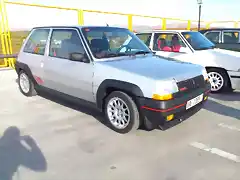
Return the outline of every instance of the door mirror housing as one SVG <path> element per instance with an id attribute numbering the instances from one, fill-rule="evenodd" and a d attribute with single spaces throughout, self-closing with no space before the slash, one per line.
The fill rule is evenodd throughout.
<path id="1" fill-rule="evenodd" d="M 74 52 L 75 53 L 71 53 L 70 58 L 72 61 L 84 62 L 88 62 L 88 57 L 87 59 L 86 54 Z"/>

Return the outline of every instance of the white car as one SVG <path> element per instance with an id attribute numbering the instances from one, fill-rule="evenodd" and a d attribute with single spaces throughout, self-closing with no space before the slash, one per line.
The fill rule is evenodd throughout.
<path id="1" fill-rule="evenodd" d="M 156 52 L 157 55 L 172 58 L 176 60 L 197 64 L 201 65 L 205 67 L 208 73 L 209 79 L 211 83 L 211 92 L 220 92 L 228 90 L 240 89 L 240 52 L 237 52 L 226 50 L 216 48 L 214 44 L 203 35 L 199 32 L 183 30 L 155 30 L 153 31 L 148 31 L 137 33 L 136 34 L 152 51 Z"/>

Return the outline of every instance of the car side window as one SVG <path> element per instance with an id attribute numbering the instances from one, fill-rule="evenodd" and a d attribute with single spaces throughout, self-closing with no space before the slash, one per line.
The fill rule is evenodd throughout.
<path id="1" fill-rule="evenodd" d="M 136 34 L 139 39 L 141 39 L 149 48 L 150 45 L 152 34 L 153 33 L 143 33 L 139 34 Z"/>
<path id="2" fill-rule="evenodd" d="M 175 52 L 180 52 L 180 48 L 182 47 L 186 47 L 186 46 L 179 36 L 178 34 L 174 33 L 155 33 L 154 35 L 153 50 L 158 51 Z"/>
<path id="3" fill-rule="evenodd" d="M 204 35 L 212 42 L 215 43 L 219 43 L 220 32 L 219 32 L 213 31 L 215 32 L 208 32 Z"/>
<path id="4" fill-rule="evenodd" d="M 40 55 L 44 55 L 46 47 L 47 41 L 49 34 L 50 29 L 35 29 L 30 36 L 24 47 L 23 52 L 34 54 Z"/>
<path id="5" fill-rule="evenodd" d="M 67 59 L 71 59 L 71 55 L 74 53 L 78 53 L 81 54 L 86 55 L 86 53 L 77 30 L 73 29 L 54 29 L 52 32 L 50 43 L 49 52 L 49 56 L 59 58 Z"/>
<path id="6" fill-rule="evenodd" d="M 223 43 L 228 44 L 240 43 L 239 42 L 239 32 L 237 31 L 228 31 L 230 32 L 226 31 L 224 32 L 223 33 Z"/>

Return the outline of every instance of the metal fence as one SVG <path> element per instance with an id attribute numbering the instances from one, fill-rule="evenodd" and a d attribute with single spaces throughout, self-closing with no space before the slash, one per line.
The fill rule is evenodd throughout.
<path id="1" fill-rule="evenodd" d="M 100 11 L 71 8 L 60 7 L 54 6 L 49 6 L 37 4 L 30 4 L 18 2 L 13 2 L 4 0 L 0 0 L 0 54 L 7 55 L 15 53 L 18 53 L 23 40 L 27 34 L 19 36 L 10 31 L 10 30 L 16 21 L 17 18 L 26 18 L 26 22 L 28 22 L 33 26 L 37 26 L 48 25 L 50 24 L 44 24 L 45 22 L 38 13 L 42 10 L 44 14 L 48 13 L 51 18 L 57 17 L 58 19 L 55 18 L 58 24 L 55 22 L 50 23 L 54 25 L 59 25 L 60 23 L 64 23 L 64 17 L 66 17 L 66 13 L 73 18 L 65 19 L 67 23 L 83 25 L 99 25 L 95 23 L 98 22 L 103 21 L 110 25 L 126 27 L 130 30 L 134 31 L 150 29 L 179 29 L 196 30 L 198 22 L 195 20 L 187 20 L 175 18 L 168 18 L 135 14 L 129 14 L 114 12 L 106 12 Z M 201 21 L 201 28 L 219 27 L 238 27 L 238 22 L 234 21 L 215 21 L 209 22 Z M 0 67 L 7 66 L 13 66 L 15 58 L 3 58 L 3 61 L 0 60 Z M 34 13 L 39 15 L 37 19 L 36 19 L 31 22 L 31 19 L 27 19 L 32 13 L 25 13 L 26 11 L 31 9 Z M 14 8 L 12 15 L 8 8 Z M 15 13 L 18 9 L 21 13 L 21 17 L 19 17 L 19 13 Z M 116 23 L 116 18 L 118 18 L 118 23 Z M 30 29 L 32 27 L 27 27 Z"/>

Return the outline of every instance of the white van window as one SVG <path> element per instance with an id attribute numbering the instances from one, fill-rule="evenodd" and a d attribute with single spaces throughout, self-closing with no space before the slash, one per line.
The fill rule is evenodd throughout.
<path id="1" fill-rule="evenodd" d="M 49 56 L 54 57 L 68 59 L 70 59 L 72 53 L 78 53 L 85 54 L 85 51 L 80 38 L 79 35 L 76 30 L 72 29 L 56 29 L 54 30 L 53 30 L 50 43 Z"/>
<path id="2" fill-rule="evenodd" d="M 31 35 L 30 36 L 25 46 L 23 51 L 27 53 L 35 54 L 40 55 L 44 55 L 47 41 L 50 29 L 35 29 Z"/>

